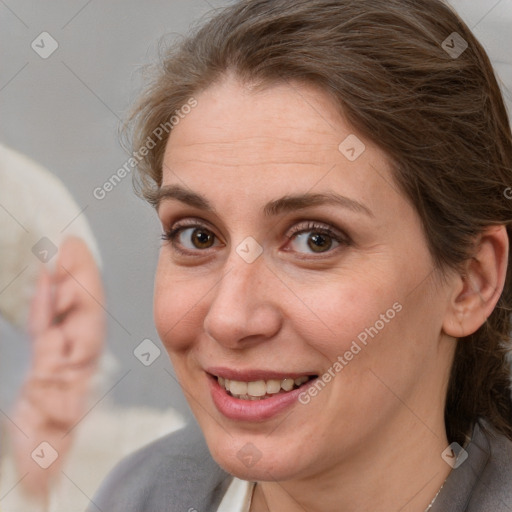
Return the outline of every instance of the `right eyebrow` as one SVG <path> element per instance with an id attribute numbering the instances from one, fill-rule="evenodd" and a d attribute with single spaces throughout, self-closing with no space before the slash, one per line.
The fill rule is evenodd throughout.
<path id="1" fill-rule="evenodd" d="M 215 209 L 207 199 L 200 195 L 179 185 L 167 185 L 159 188 L 154 194 L 151 199 L 151 201 L 158 211 L 158 209 L 162 201 L 173 199 L 189 205 L 196 208 L 210 212 L 216 213 Z"/>

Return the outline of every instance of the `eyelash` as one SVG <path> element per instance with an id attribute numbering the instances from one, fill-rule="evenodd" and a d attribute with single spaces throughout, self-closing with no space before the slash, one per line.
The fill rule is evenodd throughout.
<path id="1" fill-rule="evenodd" d="M 310 231 L 328 236 L 337 242 L 341 244 L 347 244 L 349 240 L 347 236 L 342 234 L 323 224 L 320 224 L 314 221 L 306 221 L 294 226 L 286 237 L 291 240 L 300 234 L 310 232 Z"/>
<path id="2" fill-rule="evenodd" d="M 305 221 L 292 227 L 285 236 L 290 241 L 297 237 L 298 235 L 309 232 L 313 232 L 327 236 L 336 242 L 341 246 L 349 246 L 352 242 L 350 238 L 345 234 L 331 228 L 326 225 L 318 223 L 314 221 Z M 196 255 L 182 248 L 176 243 L 176 239 L 183 230 L 192 228 L 205 230 L 212 233 L 212 235 L 218 239 L 211 229 L 204 225 L 197 222 L 193 222 L 178 223 L 171 229 L 163 233 L 161 237 L 163 241 L 171 243 L 174 250 L 184 255 Z M 324 254 L 332 254 L 337 248 L 327 250 L 325 253 L 319 253 L 316 258 L 320 257 Z M 202 252 L 200 248 L 196 250 Z"/>
<path id="3" fill-rule="evenodd" d="M 187 256 L 191 255 L 190 251 L 182 249 L 176 242 L 176 239 L 183 230 L 192 228 L 197 229 L 203 229 L 207 231 L 214 232 L 204 225 L 196 221 L 191 221 L 190 223 L 186 222 L 179 223 L 175 224 L 172 228 L 162 234 L 161 239 L 165 242 L 170 242 L 174 250 L 183 255 Z"/>

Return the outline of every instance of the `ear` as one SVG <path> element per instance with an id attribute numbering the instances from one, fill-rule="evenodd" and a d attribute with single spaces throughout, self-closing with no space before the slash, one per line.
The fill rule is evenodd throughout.
<path id="1" fill-rule="evenodd" d="M 505 225 L 489 227 L 481 233 L 476 241 L 474 254 L 465 264 L 464 271 L 457 275 L 443 324 L 443 332 L 455 338 L 460 338 L 474 333 L 483 325 L 492 312 L 503 290 L 507 269 L 509 241 Z"/>

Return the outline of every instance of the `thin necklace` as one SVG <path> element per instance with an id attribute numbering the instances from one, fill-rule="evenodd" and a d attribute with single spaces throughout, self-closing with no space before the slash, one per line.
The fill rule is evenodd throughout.
<path id="1" fill-rule="evenodd" d="M 432 507 L 435 501 L 439 495 L 444 486 L 446 482 L 446 480 L 445 480 L 431 502 L 425 510 L 424 512 L 428 512 Z M 261 493 L 262 495 L 264 500 L 267 512 L 270 512 L 269 506 L 264 493 L 262 491 Z M 252 504 L 257 484 L 256 482 L 255 484 L 252 491 L 251 500 L 251 504 Z"/>
<path id="2" fill-rule="evenodd" d="M 444 486 L 444 485 L 446 482 L 446 480 L 445 480 L 435 496 L 434 497 L 432 501 L 426 509 L 425 512 L 428 512 L 432 507 L 435 501 L 439 495 Z"/>

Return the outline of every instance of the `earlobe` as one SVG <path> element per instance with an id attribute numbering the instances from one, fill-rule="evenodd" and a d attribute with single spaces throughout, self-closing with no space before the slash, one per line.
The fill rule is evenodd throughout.
<path id="1" fill-rule="evenodd" d="M 505 225 L 489 227 L 480 234 L 475 245 L 475 253 L 465 264 L 464 271 L 459 274 L 455 283 L 443 324 L 443 332 L 455 338 L 460 338 L 472 334 L 480 328 L 492 312 L 503 290 L 507 269 L 509 242 Z"/>

